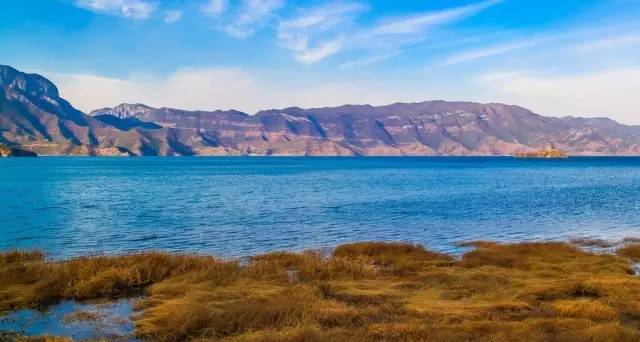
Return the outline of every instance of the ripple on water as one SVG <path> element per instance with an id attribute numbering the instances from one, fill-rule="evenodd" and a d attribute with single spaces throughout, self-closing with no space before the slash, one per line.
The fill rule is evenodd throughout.
<path id="1" fill-rule="evenodd" d="M 512 241 L 539 239 L 561 239 L 578 235 L 586 235 L 608 239 L 633 235 L 640 223 L 640 158 L 573 158 L 561 161 L 529 161 L 506 158 L 262 158 L 150 158 L 128 159 L 44 158 L 38 161 L 13 160 L 9 168 L 6 161 L 0 161 L 0 237 L 0 249 L 23 248 L 42 248 L 55 257 L 154 249 L 211 253 L 228 258 L 290 248 L 297 250 L 359 240 L 398 240 L 419 242 L 434 250 L 450 251 L 454 242 L 482 239 Z"/>

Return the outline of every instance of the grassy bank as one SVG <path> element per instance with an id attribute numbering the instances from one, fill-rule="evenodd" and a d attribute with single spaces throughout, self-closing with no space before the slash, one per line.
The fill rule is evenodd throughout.
<path id="1" fill-rule="evenodd" d="M 588 253 L 566 243 L 533 243 L 506 245 L 480 242 L 460 259 L 426 250 L 420 246 L 385 243 L 362 243 L 338 246 L 330 256 L 312 251 L 301 253 L 275 253 L 256 256 L 246 264 L 205 256 L 150 253 L 123 256 L 82 258 L 65 261 L 48 261 L 38 252 L 17 252 L 0 254 L 0 312 L 20 308 L 41 308 L 65 299 L 115 298 L 145 292 L 145 299 L 139 303 L 140 315 L 135 318 L 136 334 L 143 339 L 153 341 L 403 341 L 411 340 L 473 341 L 635 341 L 640 340 L 640 278 L 633 275 L 630 260 L 640 257 L 640 245 L 630 245 L 620 249 L 618 255 Z"/>

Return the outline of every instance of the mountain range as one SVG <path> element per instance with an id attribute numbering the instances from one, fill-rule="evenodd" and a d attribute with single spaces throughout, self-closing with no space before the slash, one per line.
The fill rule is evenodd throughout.
<path id="1" fill-rule="evenodd" d="M 168 108 L 155 108 L 140 104 L 122 104 L 115 107 L 98 109 L 86 114 L 76 109 L 60 96 L 58 89 L 53 83 L 40 75 L 23 73 L 11 67 L 0 65 L 0 144 L 45 155 L 96 155 L 125 156 L 148 155 L 173 156 L 200 155 L 290 155 L 294 156 L 407 155 L 443 156 L 448 155 L 505 155 L 551 147 L 576 155 L 640 155 L 640 127 L 624 125 L 605 118 L 547 117 L 518 106 L 494 103 L 430 101 L 418 103 L 399 103 L 383 106 L 357 105 L 307 109 L 294 107 L 261 111 L 253 115 L 237 111 L 192 111 Z"/>

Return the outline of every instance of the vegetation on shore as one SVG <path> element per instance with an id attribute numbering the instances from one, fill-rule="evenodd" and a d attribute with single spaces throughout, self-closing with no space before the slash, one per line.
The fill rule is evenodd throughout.
<path id="1" fill-rule="evenodd" d="M 145 296 L 138 306 L 141 313 L 135 317 L 136 336 L 149 341 L 374 341 L 513 341 L 640 341 L 640 279 L 633 274 L 630 260 L 640 258 L 640 245 L 630 245 L 621 249 L 619 255 L 589 253 L 567 243 L 526 243 L 505 245 L 486 242 L 472 243 L 473 249 L 459 258 L 426 250 L 419 245 L 366 242 L 339 246 L 329 255 L 314 251 L 298 253 L 272 253 L 254 257 L 247 263 L 217 259 L 209 256 L 148 253 L 120 256 L 87 257 L 63 261 L 47 261 L 40 252 L 12 252 L 0 254 L 0 312 L 20 308 L 41 308 L 64 299 L 115 298 L 143 292 Z"/>

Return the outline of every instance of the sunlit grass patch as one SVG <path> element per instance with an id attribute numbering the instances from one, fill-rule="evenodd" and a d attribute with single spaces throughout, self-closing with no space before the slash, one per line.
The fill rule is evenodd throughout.
<path id="1" fill-rule="evenodd" d="M 66 299 L 113 298 L 143 291 L 144 298 L 137 306 L 141 313 L 135 318 L 136 336 L 149 341 L 454 341 L 549 341 L 632 341 L 640 338 L 640 279 L 631 273 L 629 256 L 586 252 L 566 243 L 525 243 L 505 245 L 488 242 L 473 243 L 471 250 L 458 259 L 448 255 L 429 251 L 421 246 L 403 243 L 364 242 L 339 246 L 330 254 L 317 251 L 272 253 L 256 256 L 243 263 L 203 256 L 148 253 L 111 257 L 107 256 L 48 262 L 41 253 L 8 253 L 0 257 L 0 308 L 35 307 Z"/>
<path id="2" fill-rule="evenodd" d="M 638 243 L 632 243 L 634 244 L 629 244 L 618 249 L 617 253 L 620 255 L 631 258 L 635 260 L 640 260 L 640 244 Z"/>
<path id="3" fill-rule="evenodd" d="M 338 246 L 332 254 L 336 257 L 345 257 L 350 258 L 363 257 L 369 257 L 376 263 L 384 265 L 394 264 L 399 262 L 412 261 L 449 261 L 453 259 L 451 256 L 445 254 L 433 252 L 426 249 L 422 246 L 408 243 L 363 242 L 348 244 Z"/>
<path id="4" fill-rule="evenodd" d="M 617 315 L 616 310 L 609 305 L 593 299 L 579 299 L 577 300 L 560 300 L 553 303 L 554 308 L 560 317 L 584 318 L 596 321 L 611 321 L 616 319 Z"/>
<path id="5" fill-rule="evenodd" d="M 147 286 L 165 279 L 194 271 L 204 272 L 219 262 L 212 257 L 189 255 L 172 255 L 157 252 L 111 257 L 106 256 L 78 258 L 59 262 L 45 261 L 40 252 L 11 252 L 1 256 L 0 273 L 0 312 L 15 308 L 26 307 L 35 308 L 65 299 L 75 299 L 79 300 L 105 298 L 114 298 L 133 294 L 142 290 Z"/>

